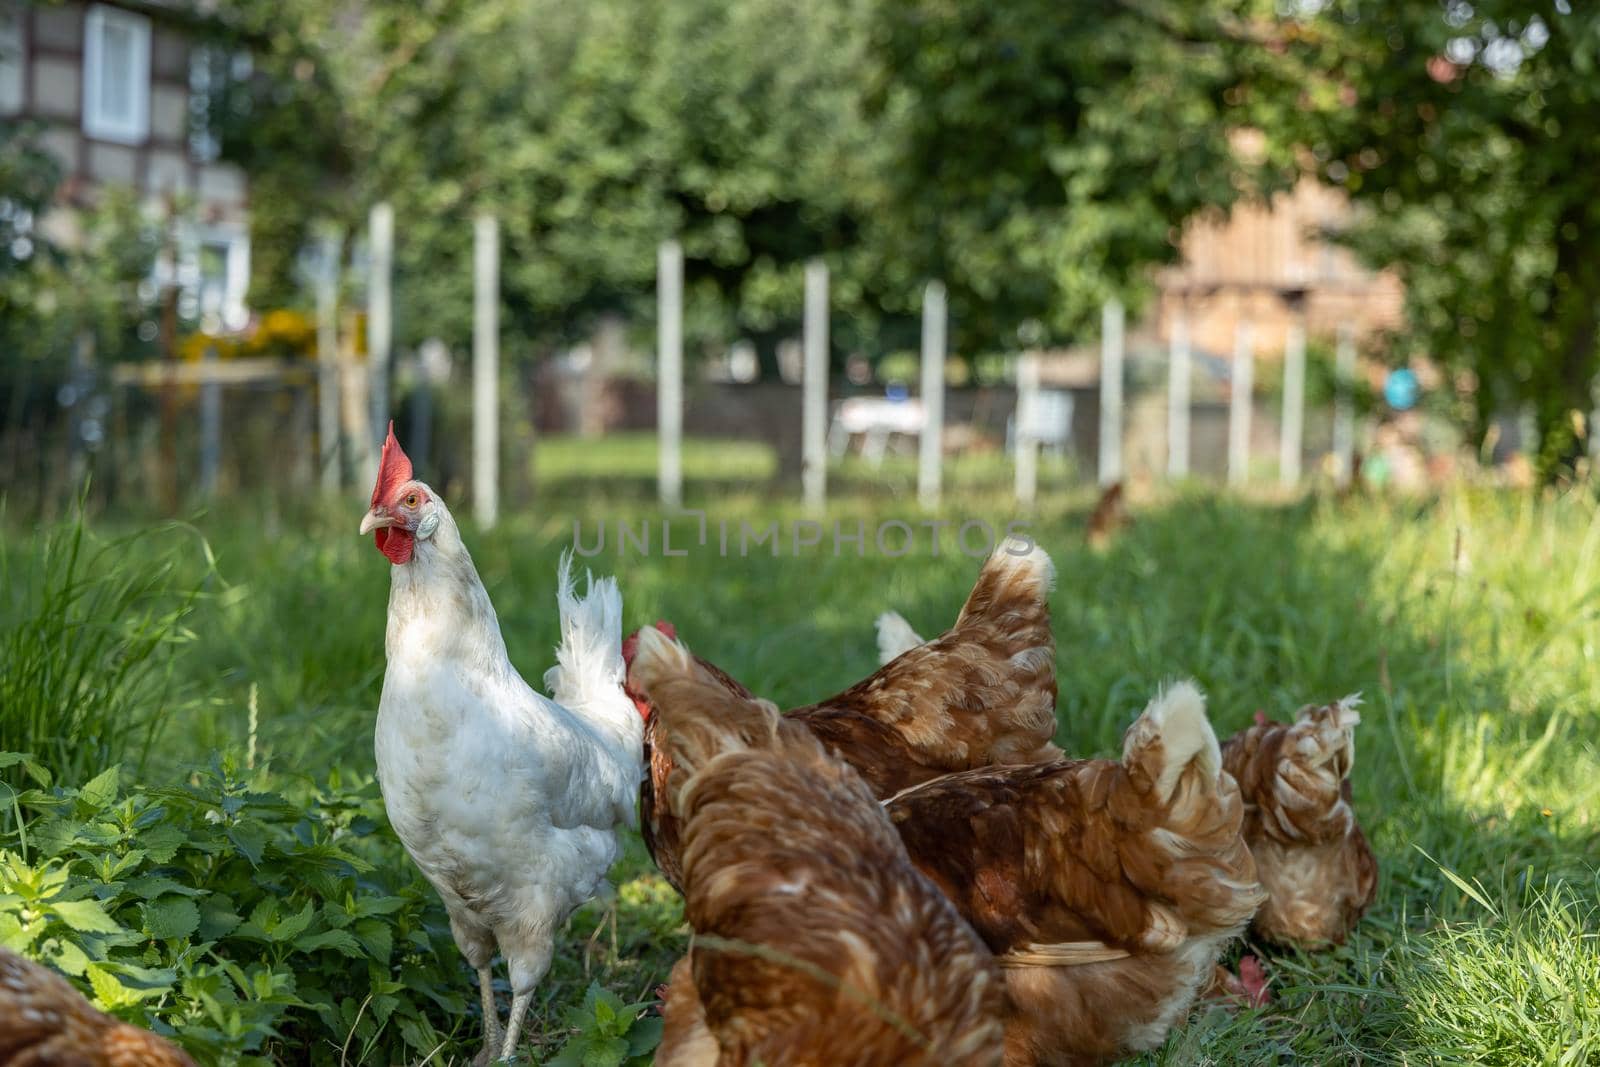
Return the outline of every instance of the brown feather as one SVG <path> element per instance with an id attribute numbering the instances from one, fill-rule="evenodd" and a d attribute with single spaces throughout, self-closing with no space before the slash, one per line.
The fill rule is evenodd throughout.
<path id="1" fill-rule="evenodd" d="M 1354 814 L 1349 778 L 1354 756 L 1353 731 L 1359 719 L 1354 698 L 1333 704 L 1303 707 L 1292 725 L 1264 721 L 1232 737 L 1223 748 L 1224 765 L 1238 781 L 1245 804 L 1245 834 L 1270 897 L 1252 924 L 1255 932 L 1264 939 L 1282 944 L 1307 945 L 1342 943 L 1377 895 L 1377 860 Z"/>
<path id="2" fill-rule="evenodd" d="M 1148 713 L 1129 731 L 1123 761 L 1090 760 L 974 770 L 952 774 L 907 791 L 885 805 L 914 863 L 952 900 L 1002 962 L 1013 1006 L 1007 1024 L 1007 1065 L 1095 1063 L 1158 1045 L 1209 978 L 1224 943 L 1243 929 L 1263 897 L 1241 830 L 1243 811 L 1237 785 L 1218 768 L 1214 737 L 1202 747 L 1180 744 L 1181 727 L 1165 726 Z"/>
<path id="3" fill-rule="evenodd" d="M 1051 740 L 1055 730 L 1056 676 L 1048 597 L 1054 578 L 1053 564 L 1041 550 L 1010 539 L 985 564 L 954 626 L 939 638 L 906 652 L 855 686 L 831 698 L 790 712 L 788 717 L 807 726 L 835 756 L 853 766 L 879 798 L 946 773 L 981 766 L 1043 762 L 1062 756 Z M 675 885 L 680 884 L 676 816 L 660 804 L 660 789 L 671 768 L 659 755 L 658 726 L 647 723 L 646 742 L 650 776 L 640 790 L 645 841 L 660 870 Z M 696 662 L 733 694 L 750 696 L 744 686 L 703 659 Z"/>
<path id="4" fill-rule="evenodd" d="M 996 1065 L 1000 1064 L 1002 981 L 993 957 L 946 899 L 913 868 L 884 811 L 854 770 L 832 758 L 806 728 L 779 715 L 771 704 L 737 696 L 674 644 L 648 630 L 632 669 L 631 680 L 654 704 L 673 766 L 660 794 L 682 818 L 682 871 L 687 917 L 695 931 L 689 958 L 674 970 L 658 1064 L 766 1064 Z"/>
<path id="5" fill-rule="evenodd" d="M 164 1039 L 98 1011 L 59 974 L 0 947 L 0 1067 L 195 1067 L 193 1060 Z"/>

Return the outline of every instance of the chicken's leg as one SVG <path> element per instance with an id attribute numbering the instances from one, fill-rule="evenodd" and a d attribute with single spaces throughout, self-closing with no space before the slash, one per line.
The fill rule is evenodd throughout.
<path id="1" fill-rule="evenodd" d="M 532 996 L 532 990 L 514 995 L 509 1017 L 505 1039 L 500 1058 L 509 1061 L 515 1051 L 525 1013 Z"/>
<path id="2" fill-rule="evenodd" d="M 481 998 L 484 1030 L 483 1059 L 486 1063 L 493 1061 L 496 1049 L 500 1046 L 502 1039 L 501 1029 L 492 986 L 493 976 L 492 966 L 485 966 L 477 969 Z"/>

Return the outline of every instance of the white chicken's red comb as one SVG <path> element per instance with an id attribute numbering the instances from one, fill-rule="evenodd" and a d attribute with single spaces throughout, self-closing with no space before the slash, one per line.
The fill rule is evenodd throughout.
<path id="1" fill-rule="evenodd" d="M 413 466 L 395 436 L 391 419 L 382 449 L 379 469 L 370 505 L 374 507 L 387 500 L 400 486 L 413 479 Z"/>

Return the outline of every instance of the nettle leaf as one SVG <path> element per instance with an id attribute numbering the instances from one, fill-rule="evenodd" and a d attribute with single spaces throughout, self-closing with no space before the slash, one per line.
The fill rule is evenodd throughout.
<path id="1" fill-rule="evenodd" d="M 357 922 L 353 929 L 354 935 L 360 942 L 370 956 L 386 964 L 391 957 L 393 949 L 393 936 L 388 926 L 374 918 Z"/>
<path id="2" fill-rule="evenodd" d="M 188 840 L 188 836 L 177 826 L 170 824 L 163 824 L 140 831 L 139 842 L 151 863 L 160 864 L 169 863 Z"/>
<path id="3" fill-rule="evenodd" d="M 50 818 L 39 822 L 29 828 L 30 844 L 43 854 L 55 856 L 64 852 L 87 832 L 85 824 L 66 819 Z"/>
<path id="4" fill-rule="evenodd" d="M 80 807 L 88 812 L 98 812 L 112 803 L 117 795 L 120 778 L 121 765 L 117 764 L 107 769 L 78 789 L 77 799 Z"/>
<path id="5" fill-rule="evenodd" d="M 182 884 L 173 878 L 165 875 L 148 875 L 127 880 L 123 886 L 124 892 L 142 900 L 149 901 L 168 894 L 176 894 L 193 897 L 207 896 L 206 891 Z"/>
<path id="6" fill-rule="evenodd" d="M 91 962 L 89 955 L 78 945 L 72 942 L 59 940 L 49 943 L 41 954 L 52 966 L 66 974 L 76 977 L 82 977 Z"/>
<path id="7" fill-rule="evenodd" d="M 309 900 L 299 913 L 283 918 L 270 932 L 272 939 L 281 942 L 292 941 L 301 935 L 309 926 L 315 914 L 316 906 Z"/>
<path id="8" fill-rule="evenodd" d="M 135 848 L 116 859 L 109 871 L 110 877 L 103 879 L 109 883 L 142 863 L 146 854 L 143 849 Z"/>
<path id="9" fill-rule="evenodd" d="M 231 900 L 224 896 L 215 895 L 206 899 L 201 905 L 201 923 L 198 936 L 207 941 L 218 940 L 232 933 L 242 925 L 245 920 L 237 913 Z"/>
<path id="10" fill-rule="evenodd" d="M 267 834 L 263 828 L 253 823 L 238 823 L 228 829 L 227 838 L 250 862 L 255 867 L 259 868 L 267 845 Z"/>
<path id="11" fill-rule="evenodd" d="M 124 932 L 123 928 L 110 917 L 98 902 L 85 899 L 76 901 L 60 900 L 51 902 L 47 907 L 66 925 L 79 932 L 112 934 Z"/>
<path id="12" fill-rule="evenodd" d="M 388 915 L 395 913 L 405 907 L 407 902 L 404 898 L 393 896 L 383 896 L 381 897 L 364 897 L 357 900 L 355 906 L 355 914 L 363 918 L 371 916 Z"/>
<path id="13" fill-rule="evenodd" d="M 35 933 L 41 925 L 36 922 L 25 928 L 19 915 L 4 907 L 0 907 L 0 945 L 11 951 L 21 954 L 25 954 L 33 942 Z"/>
<path id="14" fill-rule="evenodd" d="M 665 1020 L 660 1016 L 643 1016 L 633 1021 L 627 1036 L 630 1057 L 644 1056 L 652 1052 L 660 1045 Z"/>
<path id="15" fill-rule="evenodd" d="M 108 963 L 91 963 L 85 970 L 98 1005 L 112 1011 L 133 1006 L 144 1000 L 162 996 L 167 992 L 167 985 L 163 983 L 153 983 L 142 988 L 125 984 Z"/>
<path id="16" fill-rule="evenodd" d="M 622 1067 L 628 1056 L 628 1043 L 619 1036 L 605 1036 L 595 1035 L 590 1038 L 589 1045 L 582 1058 L 582 1067 Z"/>
<path id="17" fill-rule="evenodd" d="M 200 924 L 200 912 L 193 900 L 181 895 L 167 895 L 153 902 L 142 905 L 143 921 L 142 931 L 153 940 L 163 940 L 177 938 L 187 938 L 197 930 Z"/>
<path id="18" fill-rule="evenodd" d="M 294 947 L 308 953 L 331 947 L 349 958 L 362 958 L 365 954 L 358 940 L 345 930 L 335 929 L 315 934 L 305 935 L 294 939 Z"/>

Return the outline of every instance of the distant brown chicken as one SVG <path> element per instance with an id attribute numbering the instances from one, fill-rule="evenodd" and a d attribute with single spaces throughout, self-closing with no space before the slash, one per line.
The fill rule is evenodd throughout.
<path id="1" fill-rule="evenodd" d="M 856 769 L 876 796 L 882 798 L 942 774 L 981 766 L 1034 763 L 1058 758 L 1062 753 L 1051 741 L 1055 728 L 1056 676 L 1048 600 L 1055 570 L 1046 552 L 1030 542 L 1009 538 L 987 560 L 954 626 L 940 637 L 905 652 L 862 681 L 832 698 L 788 712 L 786 717 L 804 725 L 838 757 Z M 631 694 L 646 720 L 645 742 L 648 774 L 641 791 L 641 819 L 646 844 L 664 875 L 675 885 L 681 885 L 676 814 L 657 795 L 672 767 L 663 753 L 648 697 L 634 689 Z M 747 688 L 702 659 L 701 665 L 734 695 L 749 696 Z M 624 643 L 624 660 L 629 660 L 635 645 Z"/>
<path id="2" fill-rule="evenodd" d="M 57 973 L 0 947 L 0 1067 L 196 1067 L 193 1060 L 164 1039 L 98 1011 Z"/>
<path id="3" fill-rule="evenodd" d="M 1335 703 L 1301 708 L 1294 723 L 1273 723 L 1260 714 L 1255 725 L 1231 738 L 1223 748 L 1223 764 L 1238 781 L 1245 805 L 1245 835 L 1270 898 L 1254 919 L 1253 931 L 1267 941 L 1306 947 L 1342 943 L 1376 896 L 1378 865 L 1352 808 L 1349 777 L 1354 759 L 1354 728 L 1360 721 L 1357 697 Z"/>
<path id="4" fill-rule="evenodd" d="M 1131 524 L 1124 496 L 1124 487 L 1122 481 L 1116 481 L 1107 486 L 1100 495 L 1086 525 L 1086 538 L 1090 546 L 1098 548 L 1108 544 L 1115 533 Z"/>
<path id="5" fill-rule="evenodd" d="M 991 954 L 945 898 L 912 866 L 887 817 L 857 772 L 830 756 L 812 732 L 768 703 L 737 694 L 661 631 L 648 627 L 639 634 L 629 682 L 652 703 L 672 765 L 660 797 L 681 819 L 681 882 L 694 935 L 688 956 L 674 968 L 666 999 L 664 1036 L 655 1061 L 660 1067 L 857 1065 L 861 1067 L 998 1067 L 1001 1057 L 1002 981 Z"/>
<path id="6" fill-rule="evenodd" d="M 1153 701 L 1125 735 L 1123 760 L 1082 760 L 966 771 L 914 786 L 885 804 L 913 862 L 951 899 L 1001 961 L 1010 1002 L 1006 1031 L 1007 1066 L 1096 1064 L 1158 1046 L 1209 982 L 1224 944 L 1241 932 L 1265 897 L 1241 833 L 1243 807 L 1236 784 L 1221 768 L 1218 746 L 1197 688 L 1181 682 Z"/>

